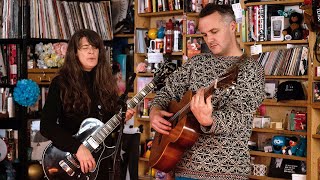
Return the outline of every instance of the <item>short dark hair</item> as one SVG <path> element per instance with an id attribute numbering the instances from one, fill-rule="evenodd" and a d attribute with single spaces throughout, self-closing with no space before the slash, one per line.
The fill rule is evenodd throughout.
<path id="1" fill-rule="evenodd" d="M 229 5 L 218 5 L 213 3 L 209 3 L 203 8 L 199 14 L 199 18 L 201 18 L 212 14 L 216 12 L 217 12 L 222 16 L 228 16 L 234 20 L 235 22 L 235 17 L 234 12 L 231 6 Z"/>

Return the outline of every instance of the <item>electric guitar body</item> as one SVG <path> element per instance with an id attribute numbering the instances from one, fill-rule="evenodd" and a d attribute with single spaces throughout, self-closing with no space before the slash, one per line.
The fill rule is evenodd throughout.
<path id="1" fill-rule="evenodd" d="M 96 167 L 93 171 L 86 174 L 82 173 L 77 161 L 76 157 L 68 152 L 64 152 L 52 145 L 52 142 L 46 148 L 42 158 L 42 166 L 47 178 L 51 180 L 68 180 L 79 180 L 96 179 L 99 171 L 99 166 L 101 161 L 113 155 L 114 147 L 109 147 L 102 143 L 95 150 L 91 152 L 93 156 L 96 161 Z M 96 133 L 98 129 L 105 124 L 97 119 L 93 118 L 89 118 L 84 120 L 78 132 L 74 137 L 79 140 L 83 142 L 92 134 Z M 69 161 L 63 161 L 66 157 Z"/>

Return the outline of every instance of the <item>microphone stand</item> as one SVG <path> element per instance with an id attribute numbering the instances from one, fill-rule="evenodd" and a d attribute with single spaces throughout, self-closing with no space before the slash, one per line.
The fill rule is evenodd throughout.
<path id="1" fill-rule="evenodd" d="M 123 132 L 125 121 L 127 108 L 127 104 L 126 102 L 128 98 L 128 94 L 129 90 L 132 86 L 136 75 L 134 72 L 128 79 L 128 82 L 126 86 L 125 92 L 121 95 L 119 99 L 120 111 L 120 127 L 118 137 L 116 142 L 115 149 L 113 156 L 113 166 L 114 171 L 110 171 L 109 169 L 109 180 L 113 180 L 112 179 L 116 180 L 120 180 L 121 178 L 120 172 L 121 166 L 120 168 L 121 163 L 121 159 L 120 155 L 121 149 L 121 145 Z"/>

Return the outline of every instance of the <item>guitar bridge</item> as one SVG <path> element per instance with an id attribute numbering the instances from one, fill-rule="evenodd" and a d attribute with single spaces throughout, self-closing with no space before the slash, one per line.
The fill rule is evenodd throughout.
<path id="1" fill-rule="evenodd" d="M 80 168 L 80 166 L 77 159 L 74 157 L 75 156 L 69 153 L 68 152 L 66 157 L 69 162 L 72 163 L 73 166 L 77 168 Z"/>

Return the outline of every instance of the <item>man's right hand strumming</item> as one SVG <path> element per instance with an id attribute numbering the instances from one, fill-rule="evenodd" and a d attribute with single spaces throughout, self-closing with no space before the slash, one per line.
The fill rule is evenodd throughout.
<path id="1" fill-rule="evenodd" d="M 170 117 L 174 114 L 166 111 L 162 110 L 158 107 L 153 107 L 151 110 L 150 115 L 150 119 L 152 128 L 154 128 L 158 133 L 162 134 L 166 134 L 168 135 L 170 130 L 172 129 L 171 124 L 170 122 L 163 118 L 166 117 Z"/>

